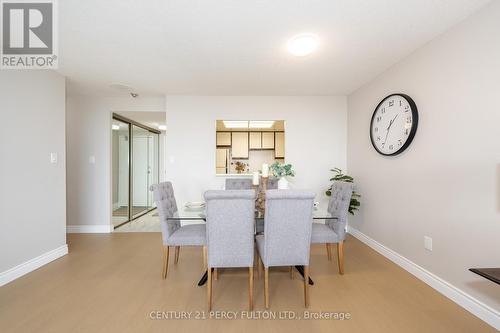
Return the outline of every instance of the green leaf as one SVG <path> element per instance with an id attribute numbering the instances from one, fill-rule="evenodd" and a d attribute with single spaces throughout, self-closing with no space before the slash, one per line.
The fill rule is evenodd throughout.
<path id="1" fill-rule="evenodd" d="M 333 177 L 329 178 L 330 182 L 337 181 L 342 181 L 347 182 L 354 183 L 354 178 L 351 176 L 342 173 L 342 169 L 336 167 L 332 169 L 329 170 L 334 173 Z M 354 215 L 355 211 L 357 211 L 361 204 L 359 200 L 357 199 L 361 197 L 360 193 L 353 191 L 348 210 L 350 214 Z M 327 196 L 331 196 L 331 192 L 332 186 L 331 185 L 325 193 Z"/>

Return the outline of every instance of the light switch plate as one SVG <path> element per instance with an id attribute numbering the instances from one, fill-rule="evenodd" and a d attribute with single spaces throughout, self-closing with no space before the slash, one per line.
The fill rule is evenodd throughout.
<path id="1" fill-rule="evenodd" d="M 424 248 L 429 251 L 432 251 L 432 238 L 428 236 L 424 236 Z"/>
<path id="2" fill-rule="evenodd" d="M 56 164 L 58 160 L 58 156 L 57 153 L 50 153 L 50 163 L 52 164 Z"/>
<path id="3" fill-rule="evenodd" d="M 94 164 L 96 163 L 96 159 L 95 156 L 90 156 L 89 158 L 89 162 L 90 164 Z"/>

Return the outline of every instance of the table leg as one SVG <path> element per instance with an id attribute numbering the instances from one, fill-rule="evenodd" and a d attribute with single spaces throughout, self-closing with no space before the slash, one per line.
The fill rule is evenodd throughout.
<path id="1" fill-rule="evenodd" d="M 304 278 L 304 266 L 295 266 L 296 269 L 303 278 Z M 309 285 L 314 285 L 314 281 L 309 277 Z"/>
<path id="2" fill-rule="evenodd" d="M 201 278 L 198 283 L 198 286 L 202 286 L 206 284 L 208 277 L 208 270 L 206 270 Z"/>
<path id="3" fill-rule="evenodd" d="M 205 271 L 198 283 L 198 286 L 202 286 L 206 284 L 208 277 L 208 271 Z M 304 270 L 303 266 L 295 266 L 296 269 L 303 278 L 304 278 Z M 314 281 L 309 277 L 309 285 L 314 285 Z"/>

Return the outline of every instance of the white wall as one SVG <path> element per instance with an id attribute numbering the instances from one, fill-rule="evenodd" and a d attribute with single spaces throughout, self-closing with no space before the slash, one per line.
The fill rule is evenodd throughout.
<path id="1" fill-rule="evenodd" d="M 1 285 L 67 252 L 65 229 L 66 212 L 65 205 L 65 78 L 52 71 L 13 71 L 0 72 L 0 117 L 2 124 L 0 132 L 0 285 Z M 55 164 L 50 164 L 50 153 L 57 153 L 59 161 Z M 33 261 L 36 257 L 41 256 L 55 250 L 57 254 L 48 255 Z M 29 261 L 25 266 L 18 266 Z"/>
<path id="2" fill-rule="evenodd" d="M 357 187 L 362 196 L 362 208 L 360 214 L 349 221 L 351 226 L 431 272 L 494 309 L 500 310 L 500 287 L 468 271 L 469 267 L 498 267 L 500 263 L 500 111 L 499 107 L 500 87 L 500 2 L 497 1 L 422 48 L 406 59 L 348 97 L 348 170 L 357 180 Z M 370 142 L 369 131 L 370 118 L 377 104 L 384 96 L 397 91 L 413 96 L 419 111 L 419 126 L 415 139 L 407 151 L 397 157 L 384 157 L 375 152 Z M 433 252 L 424 250 L 424 234 L 433 238 Z"/>
<path id="3" fill-rule="evenodd" d="M 336 166 L 342 168 L 346 166 L 346 97 L 270 96 L 166 96 L 167 136 L 166 153 L 167 157 L 166 178 L 173 182 L 178 205 L 182 205 L 187 201 L 201 200 L 204 191 L 210 189 L 220 189 L 225 178 L 215 176 L 215 142 L 216 120 L 285 120 L 285 150 L 286 162 L 293 164 L 297 174 L 291 185 L 294 188 L 312 189 L 317 193 L 316 200 L 326 201 L 324 191 L 329 183 L 330 169 Z"/>
<path id="4" fill-rule="evenodd" d="M 112 112 L 134 111 L 145 112 L 149 111 L 158 112 L 164 112 L 165 102 L 164 97 L 141 97 L 134 99 L 128 96 L 121 98 L 106 98 L 81 95 L 68 96 L 67 105 L 67 205 L 68 214 L 67 224 L 71 226 L 105 226 L 98 230 L 104 230 L 106 226 L 111 228 L 111 208 L 112 204 L 111 179 L 111 147 L 112 143 L 111 130 Z M 95 164 L 91 164 L 89 160 L 90 156 L 95 156 Z"/>

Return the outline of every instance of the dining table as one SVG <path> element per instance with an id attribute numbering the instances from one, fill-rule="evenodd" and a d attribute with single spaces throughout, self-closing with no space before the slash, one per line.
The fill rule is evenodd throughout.
<path id="1" fill-rule="evenodd" d="M 205 207 L 203 205 L 194 207 L 184 206 L 171 216 L 167 218 L 167 223 L 170 221 L 187 221 L 192 222 L 196 221 L 200 223 L 206 223 L 206 218 Z M 338 218 L 333 216 L 326 210 L 315 206 L 313 209 L 312 219 L 311 224 L 316 220 L 334 220 Z M 265 214 L 263 211 L 255 209 L 255 225 L 261 223 L 265 223 Z M 198 286 L 203 286 L 207 282 L 208 272 L 206 269 L 198 282 Z M 295 266 L 296 269 L 303 278 L 304 276 L 304 266 Z M 314 281 L 309 276 L 309 284 L 314 286 Z M 256 234 L 260 234 L 263 232 L 258 232 L 256 227 Z"/>

